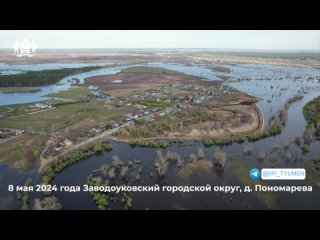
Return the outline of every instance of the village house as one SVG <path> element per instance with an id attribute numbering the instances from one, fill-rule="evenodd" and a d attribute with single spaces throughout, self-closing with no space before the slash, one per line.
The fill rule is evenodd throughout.
<path id="1" fill-rule="evenodd" d="M 115 122 L 113 122 L 112 125 L 113 128 L 115 128 L 119 126 L 119 124 Z"/>
<path id="2" fill-rule="evenodd" d="M 57 151 L 61 151 L 63 148 L 63 144 L 59 143 L 56 143 L 54 149 Z"/>
<path id="3" fill-rule="evenodd" d="M 16 130 L 16 135 L 20 135 L 20 134 L 24 133 L 24 130 Z"/>
<path id="4" fill-rule="evenodd" d="M 49 108 L 52 108 L 52 105 L 49 105 L 41 103 L 37 103 L 33 106 L 36 108 L 43 109 Z"/>
<path id="5" fill-rule="evenodd" d="M 101 129 L 93 128 L 89 130 L 89 133 L 101 133 Z"/>

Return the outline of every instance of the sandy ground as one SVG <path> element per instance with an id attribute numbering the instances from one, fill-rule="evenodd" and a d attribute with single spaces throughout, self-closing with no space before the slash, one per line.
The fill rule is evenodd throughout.
<path id="1" fill-rule="evenodd" d="M 161 138 L 173 138 L 196 139 L 201 139 L 205 136 L 209 136 L 213 138 L 216 138 L 228 136 L 234 136 L 241 133 L 246 134 L 261 129 L 263 124 L 263 117 L 261 112 L 259 108 L 254 104 L 248 105 L 244 105 L 240 104 L 238 105 L 234 105 L 222 107 L 209 112 L 213 113 L 215 112 L 221 114 L 226 117 L 232 116 L 231 111 L 235 110 L 239 111 L 243 114 L 247 114 L 251 117 L 247 122 L 236 127 L 233 127 L 231 122 L 226 122 L 220 123 L 220 128 L 217 128 L 217 122 L 207 122 L 198 124 L 190 127 L 192 129 L 188 132 L 181 132 L 177 131 L 173 132 L 168 132 L 164 135 L 161 136 Z"/>
<path id="2" fill-rule="evenodd" d="M 251 104 L 253 105 L 237 105 L 237 109 L 246 113 L 250 114 L 251 118 L 251 120 L 242 125 L 238 127 L 229 127 L 225 129 L 221 128 L 222 129 L 214 129 L 213 126 L 212 122 L 204 123 L 205 126 L 201 126 L 208 130 L 200 130 L 199 127 L 194 128 L 188 133 L 184 135 L 188 138 L 200 138 L 206 135 L 216 138 L 220 137 L 236 135 L 240 133 L 248 133 L 253 131 L 258 130 L 261 128 L 262 122 L 260 110 L 257 108 L 255 104 Z M 227 110 L 231 110 L 235 107 L 231 106 L 226 106 L 228 107 L 223 108 Z M 225 123 L 226 127 L 229 123 Z"/>

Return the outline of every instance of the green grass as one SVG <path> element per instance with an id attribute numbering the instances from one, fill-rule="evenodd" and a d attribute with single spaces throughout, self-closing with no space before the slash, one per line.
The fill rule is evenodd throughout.
<path id="1" fill-rule="evenodd" d="M 59 129 L 63 128 L 67 125 L 70 125 L 86 119 L 90 119 L 99 121 L 103 120 L 107 120 L 114 116 L 125 113 L 127 110 L 127 108 L 116 109 L 113 111 L 108 111 L 104 109 L 100 102 L 94 101 L 89 102 L 78 102 L 57 107 L 57 108 L 52 110 L 34 114 L 30 115 L 28 114 L 15 118 L 0 118 L 0 126 L 4 127 L 20 129 L 26 129 L 31 128 L 34 130 L 39 131 L 44 130 L 50 133 L 53 125 L 55 131 Z"/>
<path id="2" fill-rule="evenodd" d="M 6 106 L 0 106 L 0 113 L 2 112 L 6 112 L 11 110 Z"/>
<path id="3" fill-rule="evenodd" d="M 33 92 L 40 91 L 40 88 L 30 87 L 0 87 L 0 92 L 5 93 L 9 93 L 26 92 Z"/>
<path id="4" fill-rule="evenodd" d="M 46 139 L 47 138 L 39 135 L 30 135 L 24 134 L 13 140 L 0 144 L 0 163 L 8 160 L 11 161 L 13 167 L 21 169 L 26 169 L 31 168 L 33 164 L 38 162 L 42 147 L 43 147 Z"/>
<path id="5" fill-rule="evenodd" d="M 71 99 L 77 101 L 81 100 L 89 94 L 92 92 L 85 86 L 79 86 L 75 87 L 71 87 L 70 89 L 56 93 L 48 94 L 43 97 L 56 97 L 66 99 Z"/>

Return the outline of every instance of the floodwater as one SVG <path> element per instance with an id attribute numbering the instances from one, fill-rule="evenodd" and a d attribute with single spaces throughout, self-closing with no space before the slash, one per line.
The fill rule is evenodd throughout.
<path id="1" fill-rule="evenodd" d="M 79 83 L 84 83 L 84 79 L 89 77 L 102 75 L 115 74 L 126 68 L 136 66 L 154 66 L 161 67 L 185 73 L 191 75 L 207 78 L 211 80 L 220 80 L 215 73 L 203 67 L 193 66 L 185 66 L 178 64 L 151 63 L 146 65 L 129 65 L 113 67 L 105 68 L 77 74 L 71 75 L 66 77 L 61 80 L 56 84 L 45 86 L 39 86 L 40 91 L 28 93 L 12 93 L 0 94 L 0 105 L 7 105 L 29 103 L 48 100 L 53 98 L 42 97 L 47 94 L 54 93 L 69 89 L 74 79 L 79 79 Z M 79 67 L 90 66 L 87 64 L 46 64 L 24 65 L 6 65 L 2 64 L 0 67 L 0 71 L 8 70 L 13 69 L 23 69 L 23 71 L 32 70 L 56 69 L 66 67 Z"/>
<path id="2" fill-rule="evenodd" d="M 234 143 L 230 145 L 221 147 L 221 151 L 227 152 L 227 168 L 222 172 L 215 168 L 207 170 L 194 170 L 188 178 L 182 178 L 177 175 L 177 170 L 175 164 L 170 164 L 164 182 L 159 179 L 157 175 L 150 177 L 149 173 L 154 170 L 154 160 L 159 149 L 132 147 L 127 143 L 111 141 L 114 149 L 110 152 L 105 152 L 99 155 L 94 155 L 67 168 L 57 175 L 51 184 L 64 185 L 81 185 L 85 184 L 87 176 L 104 164 L 111 163 L 113 155 L 118 155 L 122 161 L 126 162 L 130 160 L 143 159 L 143 167 L 141 185 L 152 186 L 156 184 L 169 185 L 205 185 L 209 184 L 213 186 L 226 185 L 245 185 L 248 180 L 248 170 L 254 167 L 260 168 L 265 167 L 288 167 L 293 168 L 304 167 L 305 159 L 320 158 L 320 141 L 313 142 L 310 146 L 310 153 L 304 153 L 292 142 L 289 147 L 285 147 L 285 141 L 293 142 L 296 137 L 303 134 L 306 124 L 302 112 L 302 107 L 310 100 L 318 96 L 320 92 L 320 84 L 317 79 L 320 75 L 319 70 L 309 68 L 250 64 L 228 66 L 232 68 L 231 76 L 235 78 L 250 79 L 229 83 L 231 86 L 261 99 L 258 104 L 264 115 L 266 125 L 269 117 L 283 106 L 287 99 L 298 93 L 303 94 L 303 99 L 292 104 L 288 112 L 288 121 L 281 134 L 254 142 L 247 142 L 240 144 Z M 219 192 L 172 193 L 166 192 L 147 192 L 134 193 L 132 209 L 270 209 L 320 209 L 320 192 L 319 183 L 314 183 L 312 192 L 297 193 L 283 192 L 268 193 L 266 197 L 260 193 L 246 193 L 226 194 Z M 22 207 L 16 204 L 16 197 L 6 191 L 9 183 L 22 184 L 29 175 L 39 180 L 39 176 L 33 171 L 26 173 L 21 173 L 9 167 L 8 163 L 0 164 L 0 202 L 8 202 L 5 209 L 12 209 Z M 57 197 L 65 209 L 96 209 L 96 205 L 88 192 L 70 193 L 56 192 L 52 194 Z M 189 146 L 181 146 L 174 144 L 163 150 L 164 153 L 170 150 L 179 153 L 187 165 L 189 161 L 188 155 L 197 152 L 198 146 L 204 149 L 205 158 L 212 161 L 216 146 L 205 148 L 200 142 Z M 149 65 L 155 65 L 187 73 L 197 74 L 210 78 L 198 69 L 205 69 L 205 66 L 187 66 L 183 68 L 178 64 L 169 64 L 153 63 Z M 78 77 L 82 82 L 85 77 L 96 75 L 115 74 L 123 67 L 118 67 L 79 74 L 68 78 Z M 307 185 L 306 181 L 270 181 L 262 184 L 275 185 Z M 253 153 L 249 156 L 243 154 L 245 144 L 253 147 Z M 264 161 L 258 160 L 258 153 L 263 150 L 268 154 Z M 121 205 L 110 204 L 111 209 L 122 209 Z M 287 161 L 285 155 L 289 152 L 294 156 Z M 215 80 L 219 73 L 213 73 L 211 80 Z M 8 196 L 12 198 L 8 200 Z"/>

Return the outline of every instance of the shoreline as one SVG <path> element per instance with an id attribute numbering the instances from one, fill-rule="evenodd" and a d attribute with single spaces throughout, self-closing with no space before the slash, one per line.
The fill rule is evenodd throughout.
<path id="1" fill-rule="evenodd" d="M 119 142 L 129 143 L 131 139 L 127 138 L 120 138 L 111 135 L 111 130 L 104 132 L 92 138 L 71 147 L 62 152 L 55 156 L 47 158 L 42 157 L 40 160 L 40 165 L 38 169 L 38 173 L 42 173 L 44 169 L 44 167 L 52 162 L 56 161 L 59 156 L 62 156 L 69 153 L 70 152 L 95 141 L 101 139 L 110 139 L 114 141 Z M 184 136 L 179 137 L 157 136 L 158 137 L 142 138 L 140 139 L 143 140 L 180 140 L 178 139 L 185 140 L 196 140 L 200 141 L 202 140 L 204 136 L 198 137 L 182 137 Z M 257 130 L 261 131 L 264 123 L 263 114 L 259 107 L 258 107 L 256 103 L 251 105 L 256 112 L 257 112 L 258 118 L 258 127 L 251 131 L 250 132 L 258 131 Z M 40 154 L 43 156 L 47 148 Z M 221 136 L 216 138 L 217 139 L 222 138 Z"/>
<path id="2" fill-rule="evenodd" d="M 0 87 L 0 94 L 12 94 L 19 93 L 17 94 L 22 93 L 22 94 L 25 93 L 30 93 L 37 92 L 41 91 L 41 88 L 36 88 L 20 87 Z"/>
<path id="3" fill-rule="evenodd" d="M 155 136 L 157 137 L 141 138 L 141 140 L 173 140 L 177 139 L 177 140 L 181 139 L 186 140 L 202 140 L 204 136 L 199 137 L 179 136 L 175 137 L 163 136 Z M 258 118 L 258 125 L 254 130 L 250 131 L 250 133 L 253 132 L 258 131 L 256 130 L 262 131 L 264 126 L 264 117 L 263 113 L 257 103 L 251 105 L 256 112 L 257 112 Z M 111 136 L 110 134 L 109 138 L 114 141 L 124 142 L 129 143 L 131 139 L 136 139 L 138 138 L 134 138 L 130 139 L 131 138 L 120 138 L 116 136 Z M 212 137 L 215 139 L 226 137 L 227 135 L 223 136 L 217 137 Z M 248 134 L 248 132 L 245 133 Z"/>
<path id="4" fill-rule="evenodd" d="M 264 119 L 264 115 L 261 109 L 258 105 L 258 103 L 255 103 L 256 110 L 257 110 L 260 116 L 259 119 L 259 121 L 260 129 L 258 130 L 262 131 L 264 128 L 264 124 L 265 120 Z"/>

